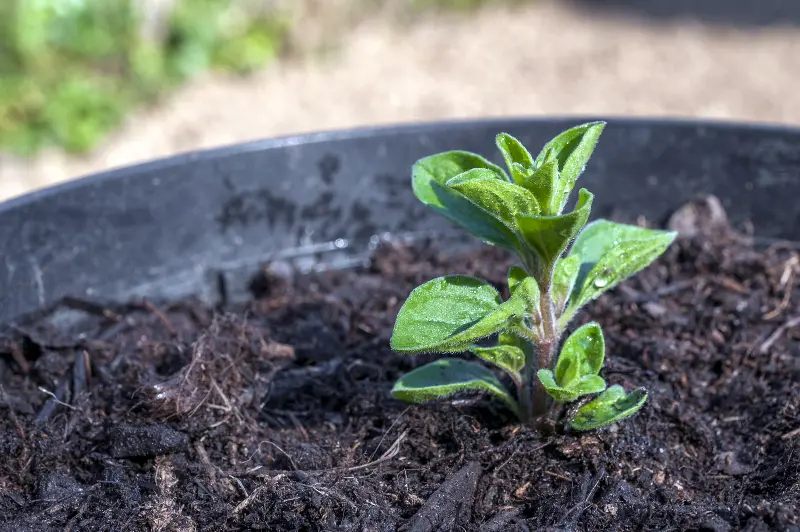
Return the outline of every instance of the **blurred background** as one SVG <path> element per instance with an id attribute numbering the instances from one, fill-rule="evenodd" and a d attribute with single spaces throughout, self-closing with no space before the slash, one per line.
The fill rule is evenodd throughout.
<path id="1" fill-rule="evenodd" d="M 676 117 L 800 124 L 800 0 L 4 0 L 0 0 L 0 201 L 54 183 L 91 173 L 186 151 L 287 134 L 369 125 L 481 117 L 563 115 Z"/>

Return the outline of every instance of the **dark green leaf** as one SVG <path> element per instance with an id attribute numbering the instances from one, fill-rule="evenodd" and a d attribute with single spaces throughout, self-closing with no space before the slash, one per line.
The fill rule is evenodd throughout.
<path id="1" fill-rule="evenodd" d="M 504 401 L 514 412 L 518 412 L 517 404 L 502 384 L 491 371 L 481 365 L 459 359 L 441 359 L 413 370 L 399 379 L 392 389 L 392 394 L 395 398 L 408 402 L 419 403 L 451 396 L 459 393 L 479 391 L 487 391 Z"/>
<path id="2" fill-rule="evenodd" d="M 593 122 L 577 126 L 561 133 L 548 143 L 536 159 L 536 165 L 540 166 L 546 162 L 557 160 L 559 169 L 560 178 L 556 200 L 559 213 L 566 203 L 567 199 L 577 180 L 583 171 L 591 156 L 598 140 L 606 124 L 605 122 Z"/>
<path id="3" fill-rule="evenodd" d="M 478 169 L 489 169 L 499 182 L 510 182 L 502 169 L 476 154 L 460 151 L 450 151 L 423 158 L 414 164 L 412 172 L 412 184 L 414 193 L 421 202 L 465 228 L 474 235 L 484 241 L 515 252 L 518 246 L 517 237 L 510 229 L 470 201 L 460 193 L 447 187 L 446 183 L 453 178 L 469 170 Z"/>
<path id="4" fill-rule="evenodd" d="M 565 257 L 562 257 L 557 261 L 552 280 L 552 288 L 553 299 L 556 311 L 556 315 L 561 316 L 572 292 L 579 273 L 581 262 L 579 256 L 571 254 Z"/>
<path id="5" fill-rule="evenodd" d="M 460 193 L 467 199 L 486 213 L 502 222 L 510 229 L 515 229 L 515 217 L 528 215 L 535 216 L 540 212 L 536 199 L 528 190 L 515 184 L 497 179 L 491 170 L 483 169 L 473 169 L 463 173 L 448 181 L 445 186 Z"/>
<path id="6" fill-rule="evenodd" d="M 568 403 L 576 400 L 582 396 L 602 392 L 605 388 L 605 381 L 600 377 L 596 375 L 589 375 L 574 383 L 572 387 L 566 388 L 558 385 L 554 377 L 553 372 L 547 369 L 542 369 L 537 372 L 539 380 L 549 395 L 559 402 L 564 403 Z"/>
<path id="7" fill-rule="evenodd" d="M 430 281 L 416 288 L 399 311 L 391 341 L 392 348 L 400 352 L 412 354 L 431 352 L 465 352 L 475 341 L 508 328 L 513 322 L 524 314 L 525 308 L 523 301 L 511 299 L 503 304 L 494 287 L 480 280 L 465 276 L 445 276 Z"/>
<path id="8" fill-rule="evenodd" d="M 538 268 L 544 268 L 551 267 L 584 226 L 589 216 L 593 199 L 593 195 L 585 189 L 581 189 L 575 210 L 567 214 L 549 217 L 541 216 L 537 217 L 523 216 L 516 217 L 516 222 L 525 241 L 536 254 L 539 261 Z"/>
<path id="9" fill-rule="evenodd" d="M 601 327 L 596 322 L 591 322 L 582 326 L 573 332 L 565 342 L 560 352 L 555 370 L 555 381 L 564 388 L 570 388 L 586 376 L 599 375 L 604 359 L 605 348 L 604 339 Z"/>
<path id="10" fill-rule="evenodd" d="M 576 430 L 583 431 L 598 428 L 631 416 L 641 408 L 647 399 L 647 392 L 643 389 L 636 389 L 627 395 L 621 386 L 615 385 L 610 387 L 591 402 L 581 407 L 571 421 L 570 426 Z"/>
<path id="11" fill-rule="evenodd" d="M 526 175 L 526 170 L 532 167 L 534 160 L 532 156 L 524 146 L 514 137 L 506 133 L 501 133 L 496 136 L 496 145 L 501 152 L 508 168 L 515 182 L 521 185 Z"/>
<path id="12" fill-rule="evenodd" d="M 561 319 L 563 327 L 577 310 L 589 301 L 645 268 L 662 254 L 674 240 L 676 233 L 642 228 L 631 225 L 619 224 L 605 220 L 598 220 L 586 226 L 576 240 L 570 252 L 570 256 L 577 255 L 580 259 L 581 265 L 569 304 Z"/>
<path id="13" fill-rule="evenodd" d="M 474 354 L 492 364 L 513 374 L 517 374 L 524 367 L 525 361 L 525 353 L 518 347 L 510 345 L 499 345 L 497 346 L 489 347 L 471 346 L 470 351 Z"/>

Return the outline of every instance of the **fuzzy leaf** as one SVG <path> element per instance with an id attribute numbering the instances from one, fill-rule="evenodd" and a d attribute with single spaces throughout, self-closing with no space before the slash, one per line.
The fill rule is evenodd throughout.
<path id="1" fill-rule="evenodd" d="M 525 361 L 525 353 L 518 347 L 510 345 L 500 345 L 489 347 L 471 346 L 470 352 L 490 363 L 513 374 L 517 374 L 524 367 Z"/>
<path id="2" fill-rule="evenodd" d="M 537 157 L 535 162 L 537 167 L 547 162 L 557 160 L 560 177 L 557 191 L 554 201 L 557 208 L 556 212 L 560 212 L 566 203 L 570 193 L 589 160 L 594 150 L 598 140 L 606 124 L 605 122 L 591 122 L 574 127 L 563 132 L 546 144 L 542 151 Z"/>
<path id="3" fill-rule="evenodd" d="M 606 388 L 605 381 L 597 375 L 588 375 L 576 382 L 571 387 L 567 388 L 558 385 L 552 371 L 547 369 L 542 369 L 537 372 L 538 378 L 549 395 L 559 402 L 566 403 L 574 401 L 582 396 L 597 393 L 602 391 Z"/>
<path id="4" fill-rule="evenodd" d="M 519 184 L 531 192 L 536 197 L 543 215 L 548 216 L 554 216 L 560 214 L 563 205 L 556 201 L 559 188 L 560 176 L 557 161 L 553 160 L 543 164 L 539 167 L 527 173 L 523 180 Z"/>
<path id="5" fill-rule="evenodd" d="M 543 268 L 554 263 L 585 225 L 590 213 L 593 197 L 591 193 L 585 189 L 581 189 L 575 210 L 571 213 L 555 216 L 545 217 L 517 216 L 516 222 L 525 241 L 536 254 L 539 261 L 538 267 Z"/>
<path id="6" fill-rule="evenodd" d="M 445 185 L 449 188 L 455 190 L 487 214 L 499 220 L 510 229 L 515 230 L 515 217 L 529 215 L 534 216 L 539 214 L 540 210 L 535 197 L 526 189 L 517 185 L 496 178 L 491 170 L 483 169 L 474 169 L 463 173 L 449 180 Z"/>
<path id="7" fill-rule="evenodd" d="M 510 346 L 518 348 L 526 358 L 526 360 L 531 358 L 533 350 L 532 344 L 511 331 L 508 331 L 498 334 L 498 344 L 502 346 Z"/>
<path id="8" fill-rule="evenodd" d="M 534 160 L 532 156 L 522 143 L 514 137 L 506 133 L 501 133 L 496 136 L 496 145 L 501 152 L 514 181 L 518 184 L 522 186 L 522 181 L 526 176 L 526 170 L 533 166 Z"/>
<path id="9" fill-rule="evenodd" d="M 552 290 L 554 303 L 557 315 L 561 315 L 567 303 L 575 285 L 580 269 L 581 262 L 579 256 L 575 255 L 570 255 L 562 257 L 557 261 L 552 280 Z"/>
<path id="10" fill-rule="evenodd" d="M 392 394 L 395 398 L 412 403 L 419 403 L 451 396 L 458 393 L 481 391 L 487 391 L 504 401 L 514 412 L 519 412 L 516 402 L 497 378 L 490 370 L 479 364 L 459 359 L 445 358 L 417 368 L 406 374 L 397 381 L 392 390 Z"/>
<path id="11" fill-rule="evenodd" d="M 487 169 L 491 171 L 488 175 L 495 175 L 498 182 L 509 183 L 508 178 L 503 170 L 477 154 L 461 151 L 449 151 L 421 159 L 412 166 L 412 185 L 414 193 L 420 201 L 435 211 L 445 216 L 466 229 L 481 240 L 514 252 L 518 249 L 518 241 L 516 235 L 501 222 L 488 214 L 457 191 L 447 187 L 446 183 L 453 178 L 469 170 L 478 169 Z"/>
<path id="12" fill-rule="evenodd" d="M 523 301 L 528 309 L 539 307 L 540 291 L 538 285 L 535 280 L 525 272 L 525 270 L 516 266 L 512 266 L 509 271 L 509 289 L 512 299 L 517 299 Z"/>
<path id="13" fill-rule="evenodd" d="M 560 352 L 555 370 L 555 381 L 564 388 L 573 388 L 583 377 L 599 375 L 604 359 L 605 348 L 604 339 L 601 327 L 596 322 L 591 322 L 582 326 L 573 332 L 565 342 Z"/>
<path id="14" fill-rule="evenodd" d="M 581 407 L 570 422 L 570 426 L 574 429 L 580 431 L 595 429 L 615 422 L 630 416 L 637 412 L 644 404 L 647 398 L 647 392 L 641 388 L 634 390 L 628 395 L 620 385 L 613 385 L 591 402 Z"/>
<path id="15" fill-rule="evenodd" d="M 516 266 L 511 266 L 508 273 L 508 280 L 509 292 L 512 296 L 517 286 L 526 279 L 530 277 L 526 271 L 522 267 Z"/>
<path id="16" fill-rule="evenodd" d="M 562 318 L 562 327 L 580 307 L 616 285 L 621 281 L 634 275 L 649 265 L 663 253 L 675 239 L 676 233 L 642 228 L 631 225 L 619 224 L 606 220 L 598 220 L 586 226 L 576 240 L 568 256 L 580 256 L 580 268 L 570 302 Z"/>
<path id="17" fill-rule="evenodd" d="M 466 351 L 476 340 L 504 330 L 525 313 L 524 301 L 512 299 L 503 304 L 495 288 L 485 282 L 471 277 L 454 275 L 441 277 L 430 281 L 416 288 L 399 311 L 391 340 L 391 347 L 396 351 L 411 354 L 431 352 L 453 353 Z"/>

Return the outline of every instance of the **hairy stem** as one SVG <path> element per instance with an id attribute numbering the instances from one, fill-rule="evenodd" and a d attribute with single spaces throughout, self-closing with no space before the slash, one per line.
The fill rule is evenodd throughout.
<path id="1" fill-rule="evenodd" d="M 540 288 L 540 305 L 538 309 L 534 309 L 541 319 L 539 334 L 529 335 L 528 340 L 532 342 L 534 349 L 525 365 L 523 381 L 520 391 L 521 414 L 524 422 L 534 424 L 547 413 L 548 405 L 548 395 L 536 376 L 537 369 L 552 369 L 559 338 L 551 285 L 552 269 L 548 269 L 542 272 L 541 278 L 537 280 Z"/>

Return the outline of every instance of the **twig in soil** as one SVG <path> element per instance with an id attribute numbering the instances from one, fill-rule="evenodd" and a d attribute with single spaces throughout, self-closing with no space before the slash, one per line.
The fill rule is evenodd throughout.
<path id="1" fill-rule="evenodd" d="M 783 439 L 789 439 L 794 437 L 800 435 L 800 427 L 797 428 L 780 436 Z"/>
<path id="2" fill-rule="evenodd" d="M 28 374 L 30 371 L 30 366 L 27 360 L 24 355 L 23 351 L 17 343 L 12 343 L 10 346 L 10 353 L 13 359 L 16 363 L 20 369 L 23 374 Z"/>
<path id="3" fill-rule="evenodd" d="M 408 407 L 404 409 L 392 423 L 387 431 L 382 435 L 381 439 L 370 457 L 371 461 L 380 448 L 384 441 L 386 437 L 405 414 L 411 407 Z"/>
<path id="4" fill-rule="evenodd" d="M 771 311 L 763 315 L 763 319 L 770 320 L 776 317 L 784 310 L 788 307 L 791 297 L 794 279 L 794 272 L 798 265 L 798 256 L 794 253 L 791 258 L 786 261 L 779 285 L 784 291 L 781 301 L 777 307 Z"/>
<path id="5" fill-rule="evenodd" d="M 783 325 L 779 326 L 759 347 L 759 353 L 763 355 L 767 353 L 774 344 L 787 330 L 800 325 L 800 316 L 795 316 L 786 321 Z"/>
<path id="6" fill-rule="evenodd" d="M 377 459 L 361 465 L 347 468 L 343 471 L 352 472 L 365 469 L 379 464 L 392 459 L 399 453 L 401 443 L 407 436 L 410 430 L 411 429 L 406 429 L 381 456 Z"/>
<path id="7" fill-rule="evenodd" d="M 548 471 L 544 471 L 544 473 L 550 476 L 563 480 L 567 482 L 572 482 L 572 479 L 564 475 Z"/>
<path id="8" fill-rule="evenodd" d="M 170 336 L 173 338 L 177 337 L 177 333 L 172 323 L 166 314 L 160 309 L 146 298 L 143 298 L 141 302 L 141 306 L 155 315 L 162 323 L 167 330 Z"/>
<path id="9" fill-rule="evenodd" d="M 295 471 L 299 470 L 291 456 L 279 446 L 273 442 L 266 440 L 260 442 L 257 449 L 245 462 L 246 463 L 251 461 L 253 457 L 261 451 L 261 446 L 264 444 L 268 444 L 273 446 L 289 460 L 291 466 Z"/>
<path id="10" fill-rule="evenodd" d="M 582 487 L 583 493 L 581 497 L 582 500 L 567 512 L 563 517 L 562 522 L 567 523 L 576 521 L 589 505 L 597 490 L 601 481 L 606 474 L 605 468 L 601 467 L 595 476 L 590 480 L 588 484 L 584 483 Z M 574 512 L 574 516 L 570 517 Z"/>
<path id="11" fill-rule="evenodd" d="M 69 392 L 69 379 L 63 378 L 56 390 L 54 395 L 40 387 L 40 390 L 51 395 L 51 398 L 47 400 L 37 416 L 34 420 L 33 425 L 35 426 L 39 426 L 45 423 L 53 414 L 59 404 L 67 404 L 63 402 Z"/>
<path id="12" fill-rule="evenodd" d="M 94 315 L 114 321 L 118 321 L 122 320 L 122 316 L 110 308 L 95 302 L 70 296 L 66 296 L 60 301 L 60 305 L 69 309 L 82 311 L 88 314 Z"/>
<path id="13" fill-rule="evenodd" d="M 466 525 L 470 518 L 470 511 L 474 501 L 474 495 L 480 475 L 481 469 L 478 462 L 469 462 L 448 480 L 443 483 L 423 505 L 410 520 L 406 531 L 411 532 L 432 532 L 436 530 L 448 530 L 457 529 L 458 525 Z"/>
<path id="14" fill-rule="evenodd" d="M 73 410 L 78 410 L 74 406 L 62 401 L 58 398 L 56 394 L 40 386 L 38 390 L 45 394 L 50 396 L 51 400 L 55 402 L 55 404 L 63 406 Z"/>
<path id="15" fill-rule="evenodd" d="M 249 506 L 255 500 L 258 495 L 267 489 L 266 486 L 259 486 L 249 495 L 233 509 L 233 514 L 237 515 Z"/>

